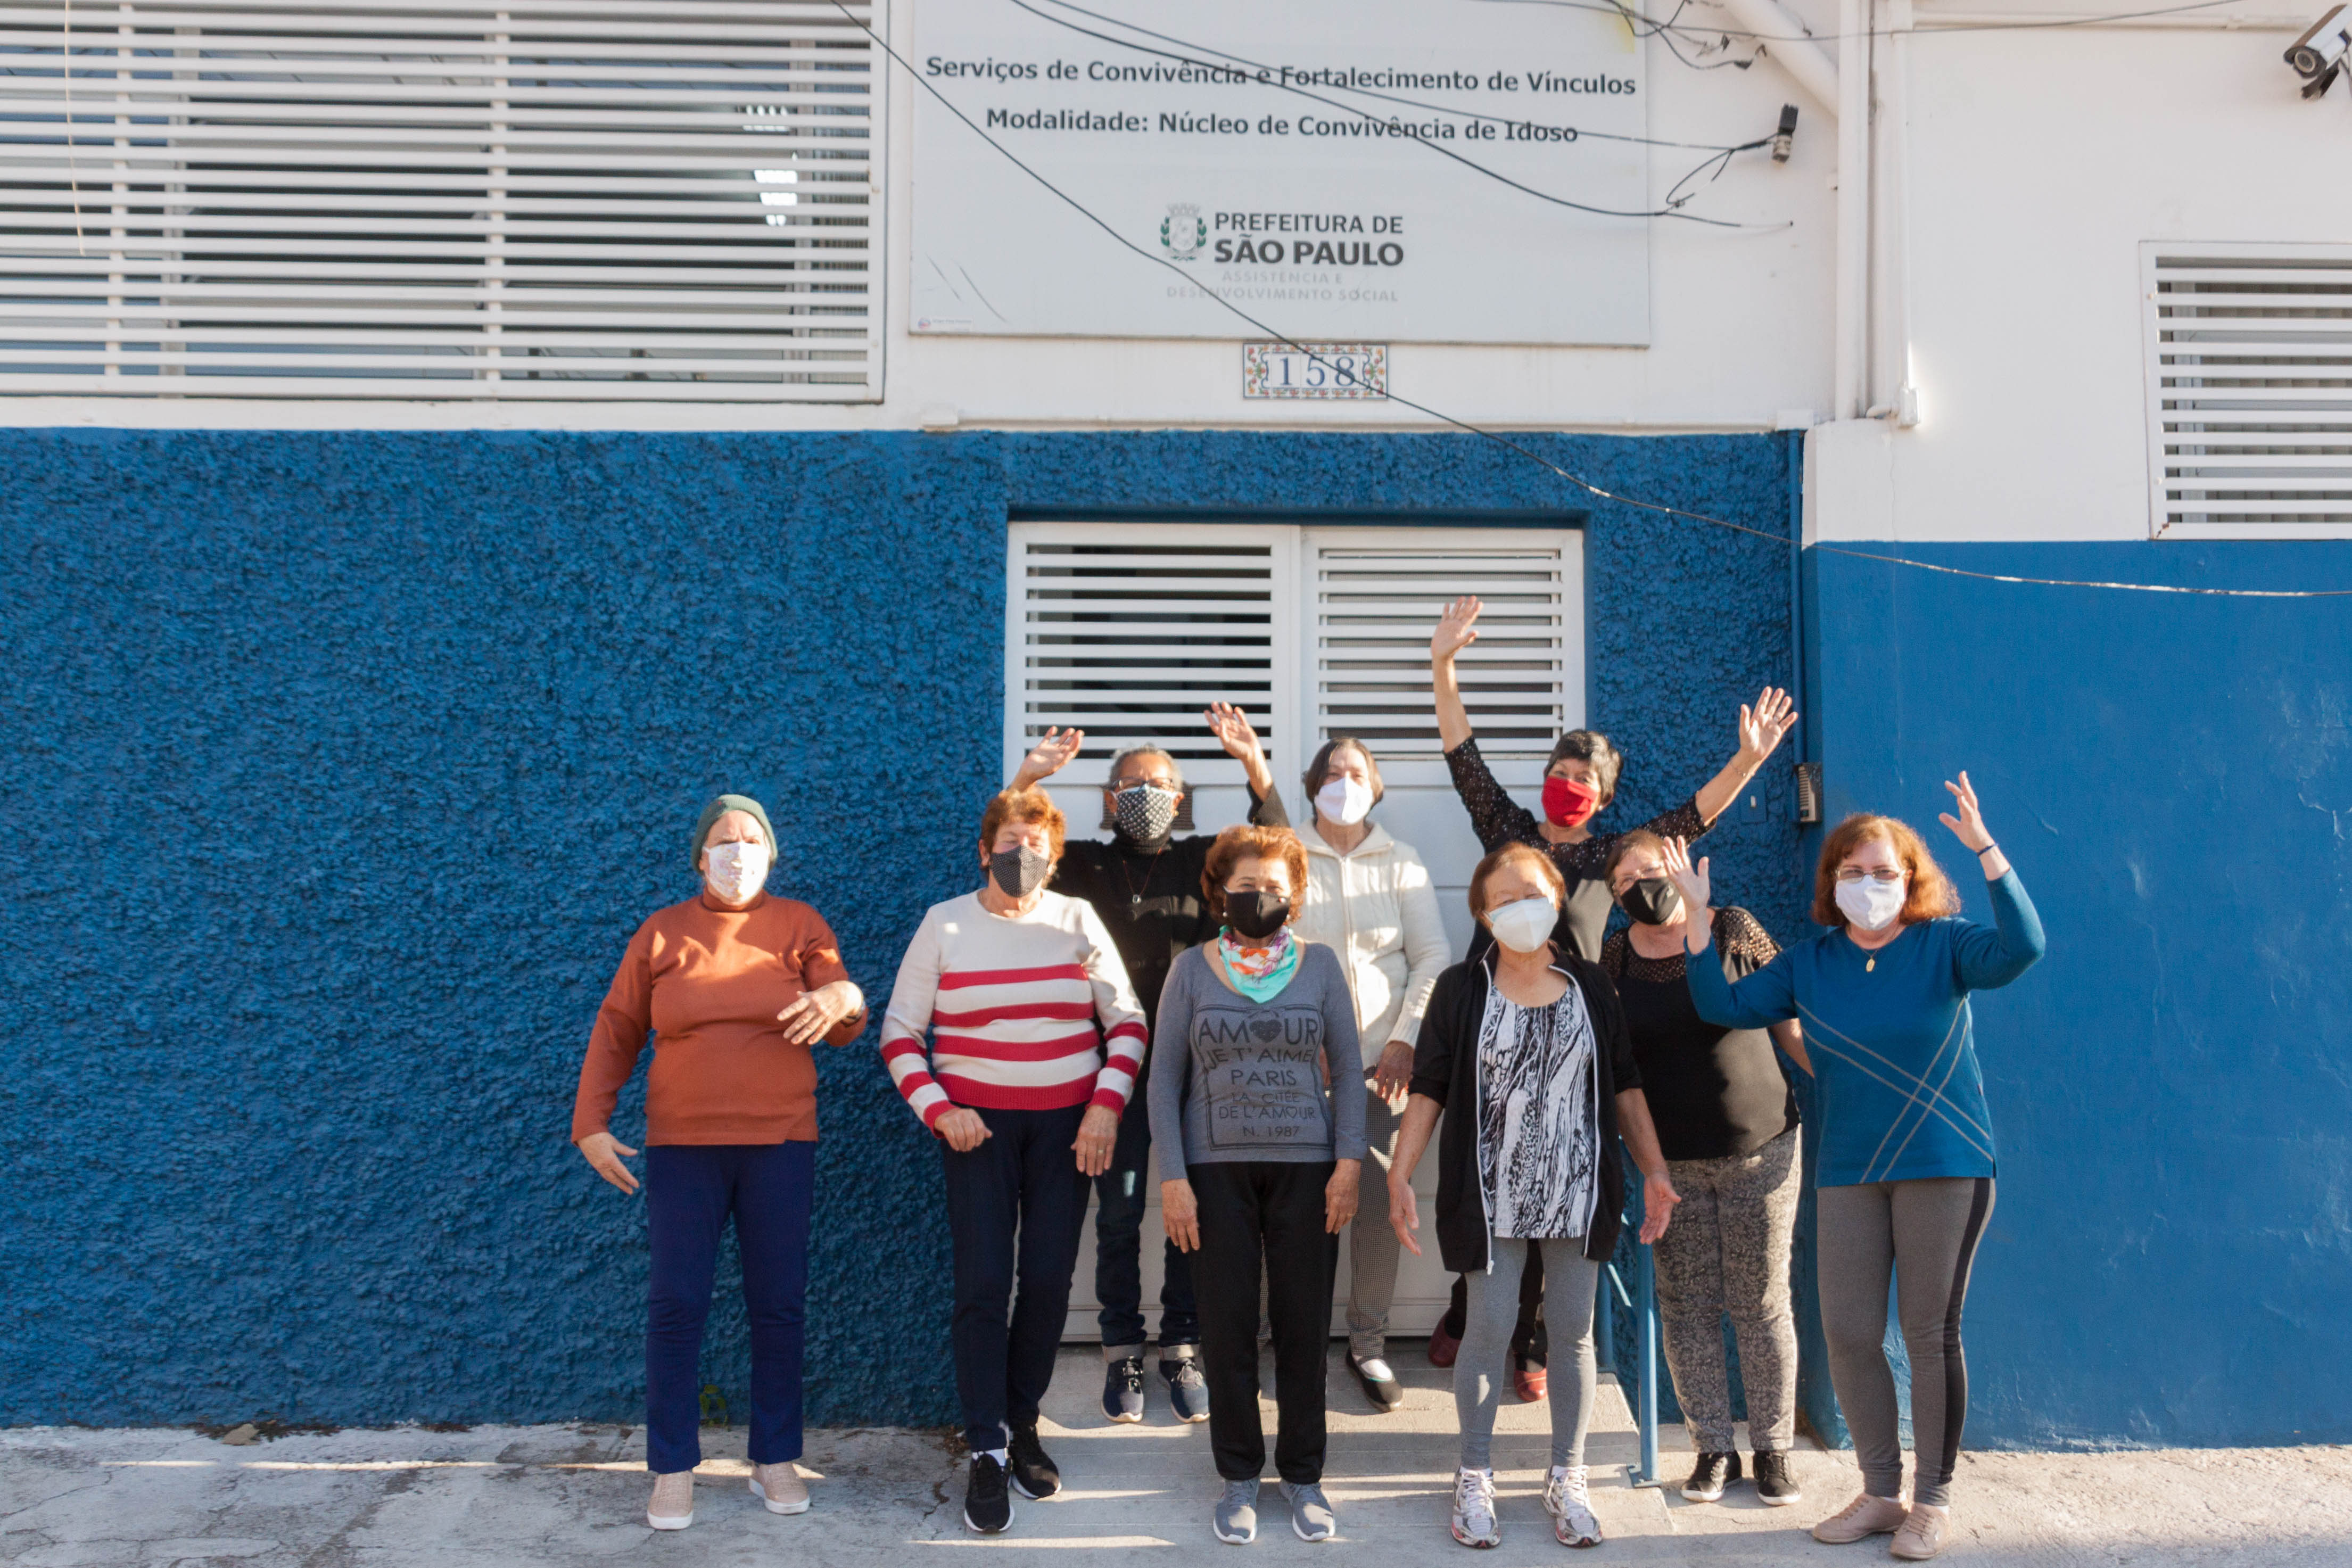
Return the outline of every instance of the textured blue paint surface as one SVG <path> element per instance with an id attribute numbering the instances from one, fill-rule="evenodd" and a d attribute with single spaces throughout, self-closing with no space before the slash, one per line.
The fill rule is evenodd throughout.
<path id="1" fill-rule="evenodd" d="M 594 1182 L 565 1142 L 570 1092 L 592 1015 L 628 933 L 649 910 L 691 894 L 682 840 L 700 801 L 723 788 L 767 799 L 782 843 L 775 885 L 826 912 L 860 981 L 883 991 L 922 908 L 969 885 L 976 812 L 999 780 L 1004 517 L 1016 508 L 1450 510 L 1577 507 L 1584 498 L 1493 445 L 1465 437 L 510 435 L 55 432 L 2 431 L 0 689 L 11 784 L 0 795 L 0 999 L 15 1022 L 0 1049 L 0 1423 L 635 1419 L 640 1405 L 644 1252 L 639 1205 Z M 1615 816 L 1632 822 L 1688 793 L 1729 752 L 1735 703 L 1788 670 L 1784 546 L 1596 502 L 1590 518 L 1591 715 L 1632 757 Z M 875 1060 L 870 1038 L 820 1059 L 823 1130 L 810 1316 L 813 1419 L 944 1423 L 952 1410 L 937 1157 Z M 1790 447 L 1768 437 L 1521 438 L 1602 483 L 1786 532 Z M 1768 825 L 1726 824 L 1710 844 L 1723 882 L 1780 931 L 1795 929 L 1794 837 L 1777 785 Z M 706 1369 L 739 1408 L 745 1375 L 740 1308 L 720 1296 Z M 641 1130 L 641 1090 L 630 1089 L 614 1127 Z"/>
<path id="2" fill-rule="evenodd" d="M 1828 816 L 1880 809 L 1918 824 L 1966 890 L 1972 918 L 1991 918 L 1968 855 L 1936 820 L 1951 773 L 1966 767 L 2048 931 L 2049 956 L 2016 985 L 1976 999 L 1976 1031 L 1999 1147 L 2000 1187 L 1966 1310 L 1975 1445 L 2262 1444 L 2352 1440 L 2352 1370 L 2340 1352 L 2345 1302 L 2352 1292 L 2352 600 L 2223 599 L 1992 584 L 1864 561 L 1810 550 Z M 2264 588 L 2352 588 L 2352 543 L 1860 546 L 1978 571 L 2062 578 Z"/>

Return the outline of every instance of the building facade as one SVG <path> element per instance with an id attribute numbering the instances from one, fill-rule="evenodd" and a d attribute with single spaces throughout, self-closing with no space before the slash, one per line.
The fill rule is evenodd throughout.
<path id="1" fill-rule="evenodd" d="M 11 881 L 5 984 L 21 1018 L 5 1081 L 0 1421 L 625 1419 L 641 1394 L 642 1221 L 562 1143 L 572 1081 L 598 997 L 635 924 L 691 889 L 679 848 L 700 801 L 725 788 L 766 799 L 782 839 L 774 888 L 816 903 L 874 994 L 928 904 L 972 885 L 979 807 L 1047 723 L 1097 736 L 1062 798 L 1087 814 L 1112 741 L 1164 737 L 1195 776 L 1198 827 L 1237 819 L 1240 783 L 1192 715 L 1223 695 L 1259 720 L 1286 790 L 1325 734 L 1362 733 L 1383 757 L 1390 826 L 1430 855 L 1460 944 L 1471 843 L 1434 749 L 1425 637 L 1444 596 L 1477 591 L 1493 605 L 1471 707 L 1507 783 L 1528 786 L 1559 729 L 1602 728 L 1628 754 L 1620 825 L 1678 803 L 1728 754 L 1738 704 L 1769 683 L 1801 691 L 1801 731 L 1708 838 L 1718 885 L 1788 941 L 1803 934 L 1819 816 L 1876 809 L 1927 826 L 1964 767 L 2051 931 L 2049 960 L 1976 1010 L 2002 1174 L 1969 1311 L 1977 1441 L 2019 1446 L 2346 1441 L 2352 1395 L 2325 1329 L 2352 1277 L 2346 1225 L 2352 637 L 2352 204 L 2324 174 L 2349 83 L 2310 101 L 2280 54 L 2316 16 L 2255 0 L 2115 20 L 2043 5 L 1727 0 L 1668 28 L 1556 7 L 1386 6 L 1350 36 L 1324 2 L 1202 10 L 1185 38 L 982 0 L 373 11 L 189 2 L 19 29 L 0 295 Z M 868 1039 L 824 1060 L 810 1365 L 813 1415 L 845 1423 L 946 1419 L 946 1243 L 930 1142 L 893 1093 Z M 1388 397 L 1260 395 L 1346 355 L 1384 375 Z M 709 1381 L 741 1388 L 741 1332 L 720 1304 Z M 1825 1377 L 1807 1373 L 1808 1419 L 1837 1434 Z M 1433 1313 L 1444 1281 L 1408 1279 L 1402 1314 Z"/>

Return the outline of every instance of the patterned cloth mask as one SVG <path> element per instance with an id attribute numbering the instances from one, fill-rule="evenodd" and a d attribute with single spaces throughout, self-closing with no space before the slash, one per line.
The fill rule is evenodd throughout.
<path id="1" fill-rule="evenodd" d="M 772 865 L 771 852 L 765 844 L 746 841 L 717 844 L 708 847 L 705 878 L 708 887 L 723 902 L 738 904 L 762 889 Z"/>
<path id="2" fill-rule="evenodd" d="M 1139 784 L 1118 792 L 1113 798 L 1118 832 L 1134 842 L 1148 844 L 1166 838 L 1172 827 L 1181 794 L 1151 784 Z"/>

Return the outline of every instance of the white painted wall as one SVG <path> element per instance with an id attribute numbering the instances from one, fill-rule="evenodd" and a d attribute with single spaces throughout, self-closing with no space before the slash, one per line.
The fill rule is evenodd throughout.
<path id="1" fill-rule="evenodd" d="M 1910 41 L 1907 104 L 1910 365 L 1923 421 L 1912 430 L 1865 421 L 1816 429 L 1809 451 L 1808 537 L 1885 540 L 2130 540 L 2148 537 L 2148 465 L 2139 246 L 2145 240 L 2352 242 L 2352 186 L 2337 173 L 2352 128 L 2352 93 L 2306 104 L 2280 57 L 2292 33 L 2271 4 L 2277 26 L 2074 28 L 2031 32 L 1923 32 Z"/>

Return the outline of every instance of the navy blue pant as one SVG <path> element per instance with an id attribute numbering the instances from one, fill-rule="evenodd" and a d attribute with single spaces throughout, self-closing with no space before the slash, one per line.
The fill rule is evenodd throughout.
<path id="1" fill-rule="evenodd" d="M 1103 1344 L 1113 1347 L 1138 1345 L 1146 1338 L 1141 1307 L 1141 1226 L 1150 1194 L 1150 1133 L 1148 1109 L 1140 1091 L 1147 1075 L 1137 1073 L 1138 1091 L 1122 1114 L 1110 1167 L 1096 1180 L 1096 1294 Z M 1164 1270 L 1160 1299 L 1162 1311 L 1159 1339 L 1161 1345 L 1198 1345 L 1199 1327 L 1189 1256 L 1164 1240 Z"/>
<path id="2" fill-rule="evenodd" d="M 951 1340 L 966 1444 L 976 1452 L 1005 1447 L 1009 1422 L 1034 1422 L 1050 1382 L 1065 1322 L 1086 1209 L 1087 1181 L 1077 1169 L 1073 1145 L 1086 1106 L 1049 1110 L 979 1110 L 992 1134 L 974 1150 L 960 1154 L 942 1142 L 946 1198 L 953 1247 L 954 1296 Z"/>
<path id="3" fill-rule="evenodd" d="M 656 1145 L 647 1148 L 645 1185 L 650 1265 L 646 1342 L 647 1468 L 657 1475 L 692 1469 L 699 1461 L 699 1355 L 721 1237 L 730 1214 L 735 1221 L 748 1320 L 751 1365 L 749 1457 L 755 1465 L 798 1459 L 803 1450 L 804 1304 L 815 1144 L 795 1142 L 764 1145 Z"/>

